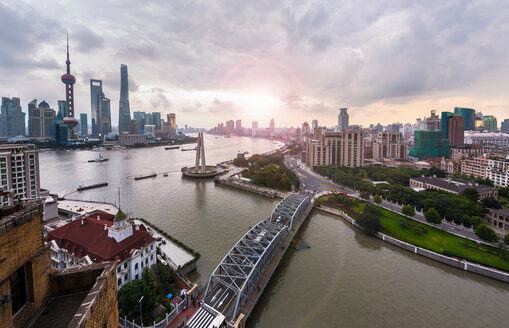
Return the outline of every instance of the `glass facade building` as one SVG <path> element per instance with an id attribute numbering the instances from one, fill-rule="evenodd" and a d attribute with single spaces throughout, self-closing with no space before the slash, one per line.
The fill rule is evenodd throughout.
<path id="1" fill-rule="evenodd" d="M 475 130 L 475 110 L 470 108 L 456 107 L 455 106 L 454 113 L 457 114 L 462 115 L 465 121 L 465 126 L 464 130 L 467 131 L 471 131 Z"/>
<path id="2" fill-rule="evenodd" d="M 129 126 L 131 118 L 130 113 L 129 99 L 128 78 L 128 70 L 126 65 L 122 64 L 121 67 L 121 86 L 120 90 L 119 111 L 119 133 L 128 132 L 129 130 Z"/>

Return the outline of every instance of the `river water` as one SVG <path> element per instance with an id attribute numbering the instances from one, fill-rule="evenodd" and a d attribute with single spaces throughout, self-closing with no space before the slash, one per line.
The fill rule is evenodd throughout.
<path id="1" fill-rule="evenodd" d="M 494 327 L 505 327 L 509 321 L 509 285 L 450 267 L 396 248 L 377 239 L 368 237 L 338 218 L 315 210 L 301 229 L 298 238 L 303 238 L 312 248 L 298 251 L 291 249 L 285 256 L 248 321 L 248 327 Z M 215 184 L 209 180 L 192 180 L 181 178 L 180 167 L 194 163 L 195 151 L 165 150 L 161 147 L 130 150 L 126 152 L 104 151 L 103 156 L 109 158 L 109 162 L 91 163 L 86 162 L 98 156 L 97 151 L 51 151 L 40 154 L 41 186 L 61 195 L 72 192 L 80 184 L 108 182 L 110 186 L 69 194 L 68 198 L 118 203 L 117 188 L 121 190 L 120 202 L 122 209 L 152 222 L 183 242 L 200 252 L 202 256 L 190 278 L 204 285 L 217 264 L 242 235 L 254 224 L 269 215 L 279 200 L 261 196 Z M 279 147 L 269 140 L 238 137 L 224 138 L 205 135 L 207 163 L 212 164 L 234 158 L 239 151 L 263 152 Z M 168 176 L 135 181 L 129 177 L 153 172 L 169 172 Z"/>

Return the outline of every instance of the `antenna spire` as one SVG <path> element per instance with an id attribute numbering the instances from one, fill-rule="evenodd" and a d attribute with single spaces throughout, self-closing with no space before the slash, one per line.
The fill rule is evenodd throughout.
<path id="1" fill-rule="evenodd" d="M 67 58 L 66 62 L 67 68 L 67 74 L 70 74 L 70 65 L 71 63 L 69 57 L 69 43 L 68 32 L 67 35 Z"/>

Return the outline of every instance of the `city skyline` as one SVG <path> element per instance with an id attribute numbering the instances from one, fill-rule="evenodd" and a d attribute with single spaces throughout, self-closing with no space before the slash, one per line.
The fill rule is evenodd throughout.
<path id="1" fill-rule="evenodd" d="M 58 21 L 51 17 L 51 4 L 7 2 L 0 7 L 0 17 L 14 33 L 0 41 L 4 49 L 12 49 L 2 53 L 0 72 L 14 78 L 0 82 L 5 95 L 20 96 L 23 110 L 32 99 L 45 99 L 53 108 L 62 93 L 54 81 L 62 66 L 61 54 L 65 46 L 65 32 L 70 33 L 74 75 L 78 78 L 75 87 L 76 114 L 90 112 L 88 83 L 91 78 L 104 80 L 104 93 L 110 95 L 113 104 L 117 103 L 120 89 L 119 64 L 124 63 L 130 68 L 133 78 L 129 81 L 131 111 L 178 112 L 180 122 L 196 126 L 213 127 L 212 116 L 224 121 L 234 115 L 245 121 L 274 119 L 285 126 L 297 126 L 304 120 L 318 119 L 324 125 L 335 125 L 332 116 L 339 107 L 348 107 L 352 122 L 365 125 L 379 121 L 382 125 L 398 120 L 411 122 L 431 110 L 450 111 L 456 106 L 467 107 L 502 118 L 509 102 L 502 84 L 509 70 L 504 54 L 507 46 L 495 36 L 508 31 L 501 23 L 507 11 L 494 4 L 438 4 L 426 8 L 405 2 L 394 4 L 386 11 L 376 4 L 370 13 L 358 13 L 353 6 L 324 3 L 296 5 L 262 4 L 243 7 L 223 7 L 217 4 L 201 4 L 202 12 L 210 12 L 215 17 L 233 17 L 229 25 L 203 20 L 202 16 L 176 4 L 161 7 L 153 3 L 125 13 L 112 3 L 100 15 L 84 3 L 65 5 L 66 14 Z M 115 21 L 128 22 L 114 28 L 107 23 L 112 14 L 121 16 Z M 37 55 L 13 56 L 29 46 Z M 112 125 L 118 125 L 118 107 L 112 106 Z M 30 20 L 35 12 L 46 24 L 39 26 Z M 186 26 L 182 27 L 174 12 L 185 18 Z M 450 18 L 461 14 L 465 18 L 451 23 Z M 246 16 L 252 16 L 254 20 L 246 24 Z M 179 33 L 170 33 L 178 27 Z M 470 24 L 476 20 L 475 29 Z"/>

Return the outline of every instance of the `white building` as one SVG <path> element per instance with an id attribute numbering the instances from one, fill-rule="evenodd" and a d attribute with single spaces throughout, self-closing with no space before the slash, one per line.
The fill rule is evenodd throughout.
<path id="1" fill-rule="evenodd" d="M 488 159 L 486 169 L 486 178 L 487 178 L 493 181 L 495 186 L 500 187 L 509 187 L 509 160 L 502 160 Z"/>
<path id="2" fill-rule="evenodd" d="M 497 145 L 503 147 L 509 147 L 509 134 L 497 132 L 484 132 L 468 131 L 464 131 L 464 144 L 478 144 L 489 145 L 487 144 Z"/>
<path id="3" fill-rule="evenodd" d="M 51 248 L 51 257 L 53 266 L 59 270 L 70 266 L 83 265 L 94 263 L 100 263 L 104 261 L 117 261 L 117 288 L 121 287 L 126 283 L 141 277 L 144 269 L 149 268 L 157 262 L 155 240 L 143 225 L 134 225 L 128 222 L 126 216 L 121 211 L 114 216 L 104 212 L 95 212 L 71 222 L 49 232 L 45 239 Z"/>

